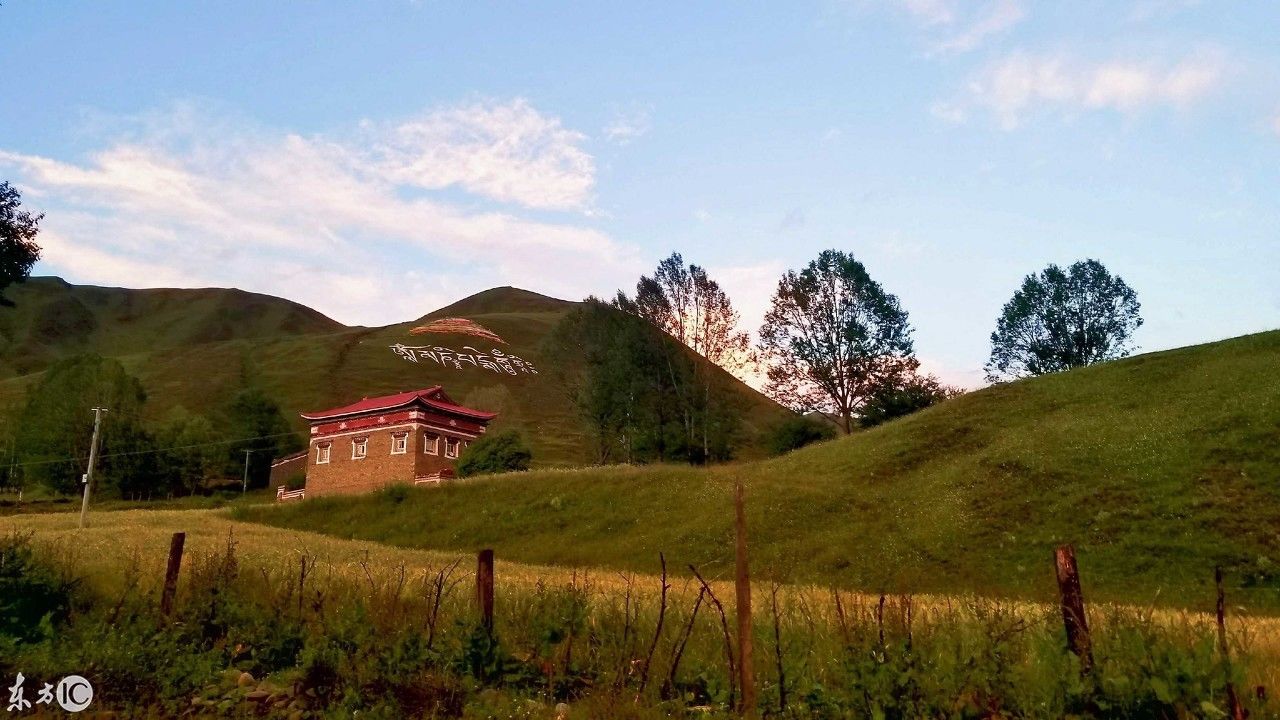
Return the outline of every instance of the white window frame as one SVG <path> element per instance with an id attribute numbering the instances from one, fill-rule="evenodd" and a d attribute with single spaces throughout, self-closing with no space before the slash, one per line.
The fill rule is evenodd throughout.
<path id="1" fill-rule="evenodd" d="M 454 438 L 450 438 L 446 436 L 445 438 L 445 449 L 444 453 L 446 458 L 452 459 L 456 459 L 459 457 L 461 448 L 461 440 Z"/>
<path id="2" fill-rule="evenodd" d="M 316 445 L 316 464 L 329 464 L 331 457 L 331 443 L 322 443 Z"/>
<path id="3" fill-rule="evenodd" d="M 408 432 L 397 432 L 392 434 L 391 451 L 391 455 L 401 455 L 407 453 L 408 441 Z"/>
<path id="4" fill-rule="evenodd" d="M 366 458 L 368 453 L 368 437 L 356 439 L 352 439 L 352 460 L 362 460 Z"/>
<path id="5" fill-rule="evenodd" d="M 439 434 L 433 433 L 424 433 L 424 453 L 431 455 L 440 455 L 440 450 L 439 445 L 441 437 Z"/>

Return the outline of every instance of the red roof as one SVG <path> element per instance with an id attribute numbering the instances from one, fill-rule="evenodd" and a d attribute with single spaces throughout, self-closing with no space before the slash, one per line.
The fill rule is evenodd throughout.
<path id="1" fill-rule="evenodd" d="M 345 416 L 396 410 L 420 403 L 426 406 L 446 413 L 464 416 L 476 420 L 489 421 L 498 414 L 465 407 L 454 403 L 444 392 L 440 385 L 419 390 L 371 398 L 365 398 L 358 402 L 344 406 L 327 410 L 301 414 L 303 418 L 311 421 L 324 420 Z"/>

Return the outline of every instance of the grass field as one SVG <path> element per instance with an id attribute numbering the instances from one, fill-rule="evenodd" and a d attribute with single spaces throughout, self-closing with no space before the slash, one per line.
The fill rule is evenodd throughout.
<path id="1" fill-rule="evenodd" d="M 112 620 L 98 646 L 84 644 L 97 631 L 91 609 L 40 645 L 18 646 L 16 656 L 33 678 L 86 663 L 107 707 L 164 713 L 180 707 L 197 716 L 346 717 L 355 709 L 370 717 L 436 716 L 535 718 L 720 716 L 730 696 L 718 619 L 708 604 L 690 627 L 673 697 L 662 701 L 659 693 L 697 596 L 696 585 L 676 578 L 667 599 L 667 621 L 654 654 L 653 685 L 638 695 L 637 663 L 643 662 L 657 620 L 660 582 L 657 576 L 521 564 L 497 556 L 497 627 L 506 669 L 500 677 L 458 668 L 455 659 L 475 650 L 465 631 L 475 612 L 469 602 L 474 555 L 405 549 L 233 521 L 221 510 L 132 510 L 96 513 L 90 528 L 77 532 L 74 513 L 0 518 L 0 534 L 31 533 L 42 554 L 78 574 Z M 845 593 L 838 613 L 829 588 L 794 585 L 779 588 L 776 643 L 769 583 L 756 582 L 756 675 L 765 714 L 775 714 L 787 687 L 787 717 L 901 716 L 1062 717 L 1079 698 L 1078 670 L 1062 646 L 1061 618 L 1054 606 L 955 596 L 878 597 Z M 1095 604 L 1090 609 L 1098 661 L 1096 700 L 1124 717 L 1216 717 L 1225 703 L 1212 621 L 1209 615 Z M 1229 624 L 1235 682 L 1244 690 L 1280 683 L 1280 621 L 1231 609 Z M 175 530 L 188 533 L 176 625 L 151 625 L 170 534 Z M 456 561 L 461 562 L 445 601 L 436 650 L 421 652 L 434 574 Z M 323 696 L 290 693 L 314 681 L 317 656 L 312 643 L 342 656 L 327 655 L 348 691 Z M 293 606 L 292 580 L 303 556 L 315 560 L 306 601 Z M 113 685 L 149 662 L 175 667 L 132 688 Z M 110 647 L 136 632 L 148 634 L 156 651 Z M 306 641 L 282 659 L 275 632 L 296 632 Z M 733 620 L 732 586 L 714 580 L 711 585 Z M 1245 694 L 1255 717 L 1268 717 L 1276 708 Z M 234 543 L 234 570 L 223 578 L 229 537 Z M 251 685 L 236 688 L 235 678 L 242 670 L 255 675 Z M 227 618 L 211 626 L 206 616 L 212 607 Z M 273 699 L 264 705 L 247 698 L 255 690 Z M 777 647 L 787 672 L 780 686 Z M 441 703 L 428 713 L 422 703 Z"/>
<path id="2" fill-rule="evenodd" d="M 658 552 L 720 568 L 728 562 L 731 481 L 745 481 L 753 546 L 760 571 L 788 580 L 840 584 L 871 592 L 978 592 L 1045 601 L 1050 595 L 1051 550 L 1057 543 L 1075 543 L 1087 583 L 1098 598 L 1209 608 L 1213 567 L 1223 565 L 1237 601 L 1257 608 L 1280 608 L 1280 352 L 1280 331 L 1206 345 L 1144 355 L 1087 369 L 984 389 L 881 427 L 769 460 L 704 469 L 667 466 L 551 470 L 468 481 L 396 495 L 311 500 L 291 506 L 244 509 L 241 519 L 417 548 L 470 549 L 485 545 L 519 561 L 654 572 Z"/>

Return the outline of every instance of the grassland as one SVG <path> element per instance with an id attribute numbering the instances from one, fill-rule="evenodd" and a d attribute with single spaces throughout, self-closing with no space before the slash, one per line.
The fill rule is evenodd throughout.
<path id="1" fill-rule="evenodd" d="M 1280 356 L 1280 331 L 1132 358 L 1087 369 L 989 388 L 881 427 L 769 460 L 705 469 L 671 466 L 538 471 L 412 491 L 402 500 L 380 495 L 240 510 L 241 519 L 406 547 L 466 550 L 492 545 L 504 557 L 525 562 L 654 572 L 658 553 L 721 569 L 729 562 L 730 484 L 739 477 L 746 485 L 752 542 L 759 572 L 794 581 L 838 584 L 871 592 L 977 592 L 1038 600 L 1052 597 L 1050 552 L 1057 543 L 1075 543 L 1088 590 L 1094 597 L 1197 608 L 1210 607 L 1212 568 L 1224 566 L 1235 601 L 1257 608 L 1280 608 Z"/>
<path id="2" fill-rule="evenodd" d="M 446 369 L 432 362 L 410 363 L 391 352 L 390 345 L 446 345 L 458 350 L 477 341 L 474 337 L 454 335 L 414 336 L 408 330 L 430 319 L 461 316 L 483 324 L 508 342 L 500 348 L 546 370 L 565 359 L 543 355 L 542 339 L 575 304 L 510 287 L 485 291 L 411 321 L 375 328 L 347 327 L 291 301 L 234 290 L 136 290 L 69 285 L 56 278 L 36 278 L 12 291 L 17 308 L 0 308 L 0 407 L 20 408 L 27 390 L 52 361 L 84 351 L 117 358 L 148 390 L 147 417 L 160 420 L 176 407 L 218 419 L 239 388 L 258 385 L 278 402 L 297 431 L 305 428 L 297 413 L 347 404 L 359 398 L 442 384 L 457 402 L 500 413 L 493 429 L 520 429 L 533 448 L 535 466 L 550 467 L 580 464 L 589 460 L 584 428 L 563 387 L 550 374 L 518 375 L 497 374 L 481 369 Z M 754 440 L 765 427 L 785 417 L 786 411 L 747 386 L 736 383 L 746 409 L 746 437 Z M 760 457 L 757 442 L 744 449 L 745 457 Z"/>
<path id="3" fill-rule="evenodd" d="M 238 522 L 221 511 L 131 511 L 96 513 L 89 529 L 77 531 L 71 513 L 0 518 L 0 535 L 31 532 L 42 556 L 78 578 L 80 610 L 46 637 L 9 647 L 0 671 L 17 661 L 30 678 L 51 677 L 74 670 L 91 673 L 103 707 L 141 715 L 312 717 L 376 717 L 633 718 L 730 716 L 731 697 L 719 619 L 709 604 L 691 619 L 699 589 L 687 579 L 674 579 L 654 653 L 648 654 L 660 607 L 659 577 L 522 564 L 498 558 L 497 646 L 477 641 L 470 595 L 472 555 L 398 548 Z M 1280 683 L 1280 624 L 1230 610 L 1231 669 L 1220 663 L 1210 616 L 1096 604 L 1091 609 L 1097 667 L 1088 684 L 1064 647 L 1060 617 L 1053 606 L 958 597 L 844 595 L 838 612 L 829 588 L 797 585 L 778 587 L 776 632 L 772 588 L 762 580 L 755 585 L 756 677 L 764 713 L 789 717 L 1220 717 L 1227 677 L 1243 690 Z M 187 532 L 187 550 L 173 622 L 156 617 L 155 606 L 170 532 Z M 433 577 L 460 560 L 442 597 L 440 617 L 434 617 Z M 1274 717 L 1276 706 L 1244 692 L 1253 717 Z M 722 582 L 711 587 L 733 616 L 733 592 Z M 295 582 L 302 557 L 314 562 L 303 591 Z M 639 680 L 645 657 L 653 657 L 650 684 Z M 683 649 L 678 671 L 670 671 L 679 647 Z"/>

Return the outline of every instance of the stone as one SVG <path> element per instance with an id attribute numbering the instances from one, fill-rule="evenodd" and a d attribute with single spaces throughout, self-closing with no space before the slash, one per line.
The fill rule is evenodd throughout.
<path id="1" fill-rule="evenodd" d="M 249 672 L 243 672 L 238 676 L 237 683 L 238 687 L 245 687 L 256 684 L 254 677 Z"/>
<path id="2" fill-rule="evenodd" d="M 557 720 L 564 720 L 568 717 L 570 710 L 570 706 L 566 703 L 560 702 L 555 707 L 555 713 Z"/>

